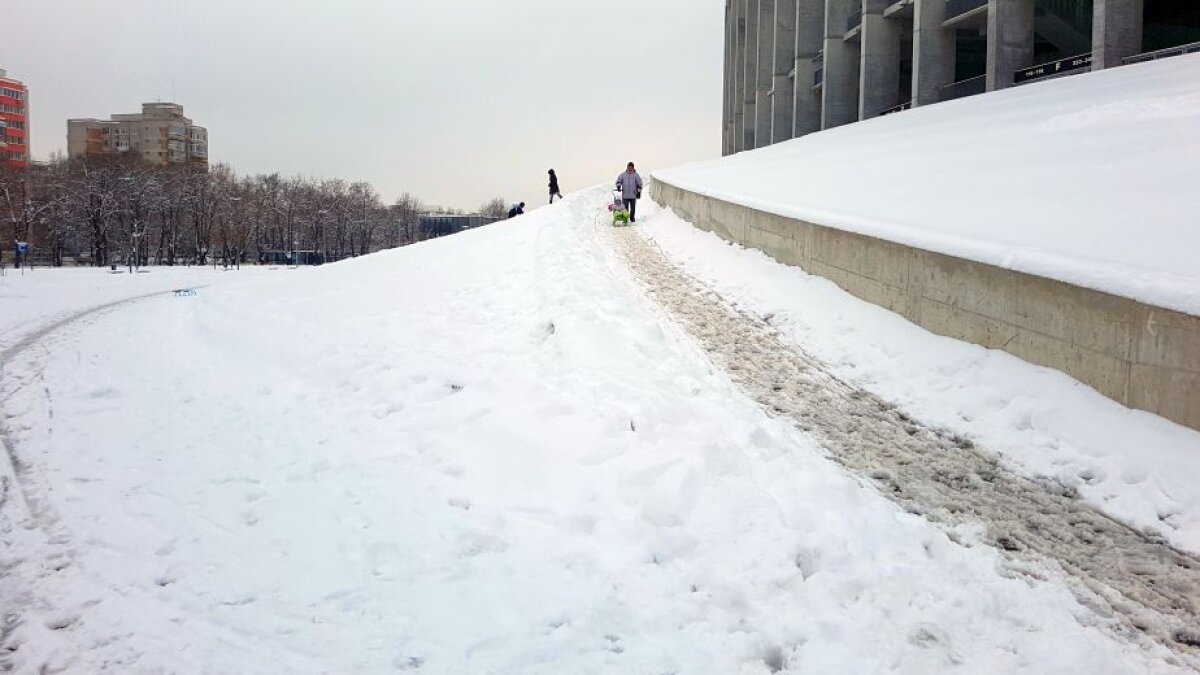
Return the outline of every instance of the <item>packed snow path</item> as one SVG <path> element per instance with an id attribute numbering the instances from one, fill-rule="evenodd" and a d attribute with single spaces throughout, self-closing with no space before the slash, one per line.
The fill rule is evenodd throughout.
<path id="1" fill-rule="evenodd" d="M 1160 538 L 1142 534 L 1079 501 L 1071 489 L 1018 476 L 968 441 L 922 424 L 871 393 L 842 381 L 802 350 L 780 340 L 768 317 L 756 317 L 743 312 L 672 265 L 650 240 L 629 229 L 613 229 L 610 238 L 652 296 L 674 316 L 732 378 L 771 413 L 792 418 L 801 429 L 816 436 L 835 461 L 879 484 L 880 490 L 911 512 L 946 525 L 982 525 L 988 541 L 1019 559 L 1034 562 L 1052 561 L 1081 583 L 1080 599 L 1105 615 L 1116 614 L 1126 625 L 1194 658 L 1200 645 L 1200 560 L 1176 550 Z M 1035 565 L 1018 568 L 1031 575 L 1041 576 Z"/>

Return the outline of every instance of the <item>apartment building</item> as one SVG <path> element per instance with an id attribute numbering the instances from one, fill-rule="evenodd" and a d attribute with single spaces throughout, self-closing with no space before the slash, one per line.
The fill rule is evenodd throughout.
<path id="1" fill-rule="evenodd" d="M 28 89 L 22 82 L 9 78 L 5 70 L 0 69 L 0 166 L 16 169 L 28 168 L 30 161 L 30 143 L 28 107 Z"/>
<path id="2" fill-rule="evenodd" d="M 723 155 L 764 146 L 817 131 L 911 108 L 1042 80 L 1200 51 L 1200 3 L 1195 0 L 726 0 Z"/>
<path id="3" fill-rule="evenodd" d="M 206 129 L 195 125 L 191 119 L 185 116 L 183 106 L 175 103 L 158 102 L 143 104 L 141 114 L 115 114 L 108 120 L 85 118 L 68 120 L 68 153 L 73 159 L 111 155 L 135 155 L 153 165 L 189 165 L 208 169 L 208 138 Z"/>

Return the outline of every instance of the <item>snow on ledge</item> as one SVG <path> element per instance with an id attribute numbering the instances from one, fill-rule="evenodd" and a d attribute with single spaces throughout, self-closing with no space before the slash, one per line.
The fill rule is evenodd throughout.
<path id="1" fill-rule="evenodd" d="M 655 179 L 682 189 L 767 212 L 1078 285 L 1189 314 L 1200 315 L 1200 159 L 1200 55 L 1189 55 L 1039 83 L 916 109 L 818 133 L 757 150 L 654 172 Z"/>

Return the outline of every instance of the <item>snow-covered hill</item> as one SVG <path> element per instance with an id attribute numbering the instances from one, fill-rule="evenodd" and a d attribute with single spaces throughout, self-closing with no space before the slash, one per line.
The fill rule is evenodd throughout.
<path id="1" fill-rule="evenodd" d="M 754 151 L 656 172 L 656 176 L 673 185 L 766 211 L 1080 285 L 1200 316 L 1200 219 L 1200 55 L 1189 55 L 1065 78 L 929 106 L 842 127 Z"/>
<path id="2" fill-rule="evenodd" d="M 1051 569 L 1013 568 L 971 528 L 943 529 L 903 509 L 832 461 L 812 437 L 753 402 L 643 290 L 612 242 L 643 233 L 607 229 L 599 188 L 499 225 L 318 269 L 227 275 L 192 297 L 156 296 L 94 314 L 5 354 L 2 407 L 13 464 L 4 463 L 0 525 L 5 557 L 0 587 L 6 657 L 20 673 L 45 665 L 71 672 L 796 673 L 1112 673 L 1177 671 L 1160 645 L 1117 638 L 1108 620 L 1083 605 Z M 1054 437 L 1062 447 L 1091 449 L 1076 421 L 1100 419 L 1114 404 L 1075 390 L 1049 418 L 1019 412 L 1072 388 L 1064 377 L 900 326 L 883 356 L 876 330 L 888 320 L 827 284 L 715 240 L 647 204 L 645 233 L 701 287 L 764 315 L 775 311 L 783 340 L 803 339 L 843 377 L 877 389 L 947 426 L 971 424 L 954 413 L 970 407 L 980 442 Z M 1199 436 L 1146 414 L 1123 421 L 1165 443 L 1170 458 Z M 61 288 L 9 277 L 0 296 L 40 297 L 48 311 L 64 302 Z M 1157 496 L 1136 491 L 1168 478 L 1151 466 L 1120 494 L 1136 520 Z M 1194 528 L 1195 503 L 1175 494 L 1171 501 Z M 1104 461 L 1125 462 L 1129 439 L 1117 438 Z M 772 292 L 819 305 L 799 309 Z M 1077 467 L 1078 454 L 1064 450 L 1062 467 Z M 1002 374 L 994 388 L 975 379 Z"/>

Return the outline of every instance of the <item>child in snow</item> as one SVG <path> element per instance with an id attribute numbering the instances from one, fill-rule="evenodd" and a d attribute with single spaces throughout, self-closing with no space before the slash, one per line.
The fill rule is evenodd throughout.
<path id="1" fill-rule="evenodd" d="M 548 172 L 549 176 L 549 190 L 550 202 L 552 205 L 556 195 L 559 199 L 563 199 L 558 185 L 558 181 L 554 170 L 550 169 Z"/>
<path id="2" fill-rule="evenodd" d="M 508 218 L 513 218 L 519 215 L 522 215 L 525 204 L 524 202 L 520 202 L 512 206 L 508 212 Z"/>

